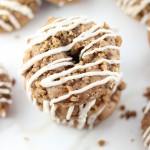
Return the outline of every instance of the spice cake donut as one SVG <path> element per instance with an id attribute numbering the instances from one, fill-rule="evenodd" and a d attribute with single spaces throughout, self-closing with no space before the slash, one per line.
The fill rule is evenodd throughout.
<path id="1" fill-rule="evenodd" d="M 41 4 L 41 0 L 0 0 L 0 33 L 9 32 L 20 29 L 22 27 L 27 24 L 30 20 L 34 18 L 34 15 L 38 8 Z"/>
<path id="2" fill-rule="evenodd" d="M 12 82 L 9 77 L 6 71 L 2 66 L 1 64 L 0 67 L 0 117 L 4 117 L 6 116 L 9 105 L 12 103 L 12 96 L 11 94 Z"/>
<path id="3" fill-rule="evenodd" d="M 25 79 L 25 85 L 27 94 L 30 100 L 43 111 L 49 113 L 52 119 L 58 121 L 56 122 L 67 124 L 81 129 L 82 128 L 87 127 L 91 128 L 103 120 L 110 116 L 115 109 L 120 99 L 121 91 L 125 88 L 125 84 L 121 81 L 120 64 L 120 47 L 122 43 L 122 38 L 105 23 L 101 26 L 92 20 L 84 16 L 76 16 L 78 17 L 62 18 L 58 18 L 50 17 L 43 27 L 38 30 L 35 35 L 28 38 L 27 43 L 27 50 L 24 57 L 23 65 L 21 69 L 21 73 Z"/>
<path id="4" fill-rule="evenodd" d="M 150 0 L 117 0 L 118 5 L 123 9 L 126 14 L 137 20 L 141 22 L 141 23 L 146 25 L 148 30 L 149 42 L 150 40 Z"/>
<path id="5" fill-rule="evenodd" d="M 144 146 L 149 148 L 147 149 L 150 150 L 150 101 L 146 108 L 145 113 L 144 120 L 143 118 L 142 124 L 142 128 L 144 132 L 143 136 L 144 140 Z"/>

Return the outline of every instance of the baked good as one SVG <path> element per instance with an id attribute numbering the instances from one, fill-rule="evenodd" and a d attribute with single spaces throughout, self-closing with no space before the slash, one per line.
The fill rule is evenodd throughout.
<path id="1" fill-rule="evenodd" d="M 6 116 L 9 105 L 12 103 L 12 96 L 11 94 L 12 82 L 8 75 L 6 71 L 2 66 L 1 64 L 0 67 L 0 117 L 4 117 Z"/>
<path id="2" fill-rule="evenodd" d="M 80 1 L 78 0 L 46 0 L 49 1 L 51 3 L 55 4 L 60 6 L 60 7 L 67 3 L 70 3 Z"/>
<path id="3" fill-rule="evenodd" d="M 143 24 L 149 25 L 148 24 L 150 21 L 150 0 L 117 0 L 118 5 L 123 9 L 125 13 L 137 20 L 141 22 Z"/>
<path id="4" fill-rule="evenodd" d="M 27 24 L 30 20 L 34 18 L 34 15 L 38 8 L 41 3 L 41 0 L 0 0 L 0 33 L 9 32 L 20 29 L 21 27 Z"/>
<path id="5" fill-rule="evenodd" d="M 144 145 L 146 148 L 147 146 L 149 150 L 150 148 L 150 101 L 145 110 L 145 111 L 144 115 L 145 113 L 144 118 L 142 122 L 142 128 L 144 132 L 143 136 L 144 140 Z"/>
<path id="6" fill-rule="evenodd" d="M 141 22 L 141 23 L 146 25 L 148 30 L 148 37 L 150 42 L 150 0 L 117 0 L 117 4 L 123 9 L 126 14 L 137 20 Z"/>
<path id="7" fill-rule="evenodd" d="M 51 118 L 60 123 L 64 123 L 79 128 L 89 127 L 91 128 L 111 115 L 120 99 L 121 91 L 125 88 L 124 84 L 121 80 L 120 65 L 120 47 L 122 43 L 122 38 L 105 23 L 101 26 L 92 20 L 84 16 L 76 16 L 78 17 L 62 18 L 58 18 L 50 17 L 43 27 L 38 30 L 36 34 L 28 38 L 27 43 L 28 43 L 24 58 L 23 64 L 21 72 L 25 79 L 25 85 L 27 94 L 30 100 L 42 110 L 51 114 Z"/>

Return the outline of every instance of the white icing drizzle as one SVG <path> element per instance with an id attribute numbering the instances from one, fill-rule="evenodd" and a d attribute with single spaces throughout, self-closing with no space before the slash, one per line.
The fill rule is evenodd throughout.
<path id="1" fill-rule="evenodd" d="M 2 95 L 0 99 L 0 103 L 4 103 L 11 104 L 12 102 L 12 100 L 7 98 L 4 97 L 6 96 L 2 96 L 6 94 L 7 95 L 11 95 L 11 90 L 10 90 L 12 86 L 12 83 L 11 82 L 7 82 L 1 81 L 1 78 L 0 81 L 0 94 Z M 0 65 L 0 75 L 5 74 L 7 74 L 4 68 L 3 68 L 1 64 Z"/>
<path id="2" fill-rule="evenodd" d="M 43 101 L 43 110 L 45 113 L 49 113 L 50 112 L 50 108 L 49 101 Z"/>
<path id="3" fill-rule="evenodd" d="M 11 88 L 12 86 L 12 84 L 8 82 L 1 82 L 0 80 L 0 87 L 3 86 L 7 86 L 5 87 Z"/>
<path id="4" fill-rule="evenodd" d="M 64 63 L 63 61 L 66 60 L 72 60 L 69 58 L 65 58 L 67 59 L 64 58 L 62 59 L 60 59 L 55 61 L 44 67 L 38 71 L 31 77 L 27 83 L 26 90 L 29 91 L 28 94 L 29 98 L 31 98 L 31 93 L 30 88 L 33 82 L 40 76 L 47 71 L 53 70 L 60 67 L 64 66 L 73 65 L 73 63 L 71 62 Z"/>
<path id="5" fill-rule="evenodd" d="M 105 46 L 101 48 L 96 48 L 92 50 L 86 52 L 81 56 L 84 57 L 88 55 L 90 55 L 96 52 L 100 52 L 111 49 L 117 50 L 121 50 L 120 49 L 118 46 L 114 46 L 108 45 L 109 46 Z"/>
<path id="6" fill-rule="evenodd" d="M 0 16 L 6 15 L 9 19 L 9 20 L 13 26 L 12 28 L 12 26 L 4 21 L 2 20 L 4 19 L 0 19 L 0 26 L 5 30 L 9 32 L 13 30 L 13 27 L 16 29 L 20 29 L 21 27 L 20 23 L 19 22 L 15 17 L 16 16 L 13 16 L 9 10 L 6 9 L 9 8 L 11 10 L 16 11 L 22 14 L 23 15 L 24 15 L 30 19 L 32 19 L 34 17 L 34 13 L 33 13 L 31 8 L 16 1 L 6 0 L 0 0 L 0 6 L 5 7 L 7 8 L 5 9 L 0 10 Z M 40 4 L 40 0 L 36 0 L 37 3 Z"/>
<path id="7" fill-rule="evenodd" d="M 9 94 L 10 92 L 10 90 L 6 89 L 0 89 L 0 94 Z"/>
<path id="8" fill-rule="evenodd" d="M 54 120 L 56 120 L 56 112 L 58 105 L 57 107 L 54 103 L 51 107 L 50 114 L 51 114 L 51 118 Z"/>
<path id="9" fill-rule="evenodd" d="M 51 76 L 46 78 L 41 81 L 41 82 L 42 87 L 49 87 L 61 85 L 65 83 L 70 80 L 82 78 L 87 76 L 91 77 L 89 76 L 115 76 L 119 77 L 120 74 L 118 72 L 104 71 L 92 72 L 88 72 L 80 74 L 68 76 L 60 79 L 61 80 L 53 81 L 56 79 L 64 75 L 67 75 L 67 72 L 69 72 L 71 70 L 71 72 L 73 70 L 73 67 L 72 70 L 71 69 L 63 72 L 59 74 L 54 74 L 54 76 Z"/>
<path id="10" fill-rule="evenodd" d="M 95 121 L 100 114 L 102 114 L 103 110 L 104 112 L 105 106 L 105 104 L 98 112 L 94 114 L 89 117 L 87 122 L 89 126 L 89 129 L 92 129 L 93 126 Z"/>
<path id="11" fill-rule="evenodd" d="M 16 18 L 7 10 L 0 10 L 0 16 L 3 15 L 9 16 L 8 17 L 10 21 L 16 29 L 20 29 L 21 25 L 20 27 L 20 24 Z"/>
<path id="12" fill-rule="evenodd" d="M 54 70 L 61 67 L 68 66 L 74 66 L 67 70 L 57 73 L 51 75 L 41 80 L 40 85 L 44 88 L 49 88 L 53 86 L 58 86 L 63 84 L 70 80 L 82 78 L 86 76 L 92 77 L 93 76 L 103 76 L 104 78 L 79 89 L 71 91 L 66 94 L 53 99 L 48 101 L 43 101 L 43 111 L 51 114 L 52 119 L 63 123 L 73 125 L 75 121 L 71 119 L 72 114 L 76 106 L 70 106 L 66 115 L 66 119 L 62 121 L 56 117 L 56 111 L 58 107 L 55 103 L 61 102 L 61 101 L 65 100 L 71 96 L 75 94 L 79 94 L 85 92 L 91 88 L 105 84 L 110 81 L 113 81 L 114 83 L 112 86 L 113 89 L 113 85 L 118 85 L 121 76 L 119 72 L 114 72 L 106 70 L 107 71 L 97 71 L 89 72 L 73 75 L 68 75 L 77 70 L 95 66 L 105 62 L 111 65 L 114 64 L 120 64 L 120 60 L 111 60 L 102 58 L 94 62 L 88 63 L 84 65 L 75 65 L 71 60 L 70 56 L 69 58 L 62 58 L 54 61 L 43 67 L 33 74 L 27 82 L 26 87 L 27 92 L 30 98 L 32 98 L 31 89 L 32 83 L 47 71 Z M 119 46 L 109 45 L 98 48 L 92 49 L 93 46 L 104 39 L 119 36 L 113 30 L 107 29 L 101 29 L 100 26 L 93 22 L 93 24 L 91 28 L 84 32 L 83 32 L 77 37 L 68 45 L 57 48 L 51 49 L 45 52 L 40 54 L 33 57 L 24 64 L 23 65 L 21 71 L 22 75 L 24 73 L 38 61 L 50 56 L 60 53 L 70 51 L 75 44 L 81 41 L 83 41 L 96 36 L 103 33 L 100 38 L 94 39 L 86 46 L 81 50 L 80 57 L 80 61 L 84 57 L 91 54 L 107 50 L 119 50 Z M 80 17 L 61 18 L 57 19 L 50 24 L 45 26 L 38 30 L 36 34 L 28 39 L 28 49 L 35 45 L 39 44 L 43 42 L 48 38 L 56 35 L 60 31 L 68 31 L 75 28 L 81 24 L 85 25 L 92 22 L 91 20 L 84 16 L 78 16 Z M 102 107 L 99 111 L 92 115 L 88 118 L 88 112 L 96 102 L 96 99 L 84 105 L 79 105 L 80 108 L 78 122 L 78 128 L 83 128 L 87 120 L 88 119 L 88 123 L 91 129 L 96 119 L 104 110 L 105 106 Z"/>
<path id="13" fill-rule="evenodd" d="M 143 136 L 144 140 L 144 145 L 145 147 L 149 147 L 150 145 L 148 145 L 150 141 L 150 125 L 147 130 L 145 132 Z"/>
<path id="14" fill-rule="evenodd" d="M 117 0 L 118 4 L 119 5 L 121 6 L 124 11 L 125 9 L 125 12 L 129 15 L 133 17 L 136 17 L 146 6 L 150 5 L 150 1 L 148 0 L 142 0 L 140 4 L 134 4 L 138 1 L 136 0 Z M 141 23 L 147 23 L 147 22 L 150 18 L 150 13 L 148 13 L 145 17 L 144 15 L 141 21 Z"/>
<path id="15" fill-rule="evenodd" d="M 1 98 L 0 99 L 0 103 L 5 103 L 12 104 L 12 100 L 11 99 Z"/>
<path id="16" fill-rule="evenodd" d="M 0 27 L 1 27 L 5 30 L 9 32 L 13 30 L 13 29 L 10 25 L 6 23 L 2 20 L 0 20 Z"/>
<path id="17" fill-rule="evenodd" d="M 79 106 L 80 108 L 78 121 L 78 125 L 77 128 L 82 129 L 85 125 L 87 118 L 89 110 L 91 109 L 94 104 L 95 104 L 96 100 L 92 100 L 94 101 L 88 102 L 89 103 L 85 104 L 85 107 L 83 104 Z"/>
<path id="18" fill-rule="evenodd" d="M 144 112 L 144 114 L 147 114 L 149 112 L 150 108 L 150 102 L 149 102 Z"/>
<path id="19" fill-rule="evenodd" d="M 0 117 L 5 118 L 6 117 L 6 113 L 3 109 L 1 112 L 0 110 Z"/>
<path id="20" fill-rule="evenodd" d="M 74 109 L 74 106 L 70 106 L 67 113 L 66 118 L 66 120 L 70 120 L 72 114 Z"/>
<path id="21" fill-rule="evenodd" d="M 61 101 L 66 99 L 75 94 L 80 94 L 88 90 L 97 86 L 99 86 L 105 84 L 111 80 L 116 81 L 117 83 L 118 78 L 113 76 L 109 76 L 104 79 L 90 84 L 78 90 L 76 90 L 72 91 L 65 95 L 61 96 L 57 98 L 55 98 L 50 101 L 50 105 L 53 105 L 55 103 L 61 102 Z"/>
<path id="22" fill-rule="evenodd" d="M 149 148 L 147 149 L 150 149 L 150 143 L 149 145 L 150 139 L 150 125 L 144 133 L 143 136 L 144 142 L 144 146 Z M 150 102 L 149 102 L 144 112 L 145 116 L 150 110 Z"/>

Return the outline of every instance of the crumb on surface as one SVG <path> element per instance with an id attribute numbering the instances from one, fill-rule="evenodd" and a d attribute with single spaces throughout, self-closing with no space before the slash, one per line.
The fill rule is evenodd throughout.
<path id="1" fill-rule="evenodd" d="M 132 111 L 128 110 L 125 112 L 125 113 L 120 116 L 120 118 L 122 118 L 123 120 L 123 118 L 127 120 L 129 120 L 131 118 L 135 118 L 137 116 L 137 112 L 133 110 Z"/>
<path id="2" fill-rule="evenodd" d="M 126 106 L 125 105 L 121 105 L 119 109 L 121 110 L 119 111 L 125 111 L 126 110 Z"/>
<path id="3" fill-rule="evenodd" d="M 16 83 L 16 79 L 12 79 L 12 85 L 14 86 Z"/>
<path id="4" fill-rule="evenodd" d="M 106 141 L 104 140 L 99 140 L 98 142 L 99 146 L 103 147 L 104 146 L 106 145 Z"/>
<path id="5" fill-rule="evenodd" d="M 18 39 L 20 38 L 20 35 L 15 35 L 15 38 Z"/>

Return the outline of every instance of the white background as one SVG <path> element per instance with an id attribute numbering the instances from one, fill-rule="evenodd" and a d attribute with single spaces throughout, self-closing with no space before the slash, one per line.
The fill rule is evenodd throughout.
<path id="1" fill-rule="evenodd" d="M 144 150 L 142 143 L 140 124 L 142 116 L 141 110 L 146 103 L 146 101 L 143 94 L 147 86 L 150 85 L 150 50 L 147 38 L 145 27 L 130 18 L 123 13 L 120 8 L 116 7 L 115 0 L 83 0 L 81 3 L 70 5 L 60 8 L 45 2 L 36 16 L 34 20 L 30 22 L 27 26 L 20 30 L 11 34 L 0 35 L 0 62 L 2 62 L 9 72 L 11 76 L 17 80 L 17 83 L 13 90 L 13 103 L 9 111 L 9 116 L 5 119 L 0 119 L 0 149 L 7 150 L 74 150 L 100 150 L 98 149 L 107 150 Z M 34 33 L 38 27 L 42 25 L 49 16 L 63 17 L 64 16 L 75 16 L 78 15 L 85 15 L 96 20 L 100 23 L 107 22 L 121 34 L 123 38 L 123 45 L 121 50 L 122 62 L 122 71 L 124 74 L 124 79 L 128 85 L 128 86 L 122 97 L 121 104 L 125 104 L 128 109 L 135 110 L 138 112 L 137 118 L 126 121 L 119 118 L 121 112 L 117 109 L 115 113 L 110 118 L 99 125 L 91 131 L 74 129 L 63 126 L 50 121 L 49 116 L 41 112 L 27 100 L 23 87 L 23 81 L 18 72 L 21 65 L 23 54 L 25 47 L 25 37 L 26 37 Z M 97 144 L 100 139 L 106 140 L 107 142 L 106 146 L 102 148 Z M 20 40 L 15 38 L 16 34 L 20 36 Z M 131 142 L 131 139 L 135 139 L 135 142 Z M 28 141 L 23 138 L 28 138 Z"/>

